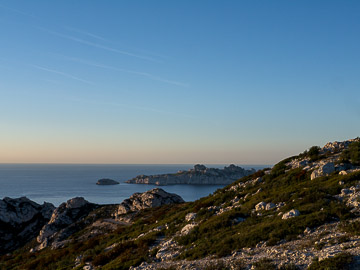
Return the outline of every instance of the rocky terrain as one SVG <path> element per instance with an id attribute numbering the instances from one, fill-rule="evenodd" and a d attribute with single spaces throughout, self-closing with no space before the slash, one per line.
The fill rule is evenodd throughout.
<path id="1" fill-rule="evenodd" d="M 147 175 L 140 175 L 130 180 L 125 183 L 142 184 L 168 185 L 181 184 L 187 184 L 226 185 L 231 183 L 238 179 L 251 174 L 255 173 L 255 169 L 247 170 L 232 164 L 227 167 L 223 169 L 207 168 L 206 166 L 197 164 L 194 168 L 187 171 L 180 171 L 176 173 L 172 174 L 166 174 L 146 176 Z"/>
<path id="2" fill-rule="evenodd" d="M 39 205 L 25 198 L 15 199 L 5 198 L 0 204 L 0 218 L 2 223 L 0 269 L 133 269 L 281 269 L 360 269 L 360 139 L 329 143 L 322 147 L 312 147 L 300 154 L 281 161 L 272 168 L 262 170 L 241 178 L 210 195 L 194 202 L 185 202 L 178 196 L 159 189 L 154 189 L 144 193 L 136 193 L 119 205 L 94 205 L 81 198 L 74 198 L 56 208 L 49 204 Z"/>

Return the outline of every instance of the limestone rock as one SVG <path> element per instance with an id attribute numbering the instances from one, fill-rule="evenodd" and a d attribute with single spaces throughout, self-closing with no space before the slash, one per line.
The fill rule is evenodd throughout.
<path id="1" fill-rule="evenodd" d="M 291 167 L 293 169 L 303 167 L 305 167 L 309 165 L 309 160 L 307 159 L 295 159 L 293 160 L 292 160 L 286 164 L 286 165 Z"/>
<path id="2" fill-rule="evenodd" d="M 162 243 L 159 247 L 160 247 L 156 255 L 156 258 L 162 261 L 170 260 L 173 259 L 179 255 L 179 247 L 176 242 L 172 239 Z"/>
<path id="3" fill-rule="evenodd" d="M 167 192 L 160 188 L 156 188 L 143 193 L 134 193 L 130 198 L 125 200 L 120 204 L 118 208 L 117 213 L 115 213 L 115 217 L 124 214 L 134 211 L 137 211 L 148 208 L 157 207 L 168 204 L 179 203 L 183 203 L 184 201 L 179 195 Z"/>
<path id="4" fill-rule="evenodd" d="M 284 214 L 283 213 L 282 219 L 287 219 L 295 217 L 300 215 L 300 213 L 297 209 L 293 209 L 288 212 Z"/>
<path id="5" fill-rule="evenodd" d="M 247 170 L 232 164 L 222 169 L 208 168 L 203 165 L 198 164 L 188 171 L 179 171 L 178 173 L 146 176 L 147 175 L 140 175 L 130 180 L 126 181 L 126 183 L 147 184 L 165 185 L 180 184 L 222 184 L 226 185 L 231 183 L 245 176 L 255 173 L 255 169 Z"/>
<path id="6" fill-rule="evenodd" d="M 351 139 L 346 141 L 340 142 L 337 141 L 333 142 L 328 142 L 321 150 L 321 152 L 325 153 L 328 152 L 332 152 L 345 149 L 353 142 L 358 141 L 358 139 Z"/>
<path id="7" fill-rule="evenodd" d="M 2 200 L 0 200 L 0 254 L 11 251 L 28 242 L 38 234 L 42 226 L 48 222 L 55 207 L 49 203 L 45 203 L 41 205 L 34 202 L 25 197 L 13 199 L 6 197 Z"/>
<path id="8" fill-rule="evenodd" d="M 339 172 L 339 175 L 347 175 L 347 172 L 343 170 Z"/>
<path id="9" fill-rule="evenodd" d="M 333 162 L 328 162 L 321 164 L 319 168 L 318 169 L 313 171 L 311 175 L 311 180 L 315 179 L 315 178 L 328 175 L 333 172 L 335 171 L 335 167 Z"/>
<path id="10" fill-rule="evenodd" d="M 271 203 L 267 203 L 265 207 L 265 210 L 270 210 L 276 207 L 276 205 L 275 204 L 270 202 Z"/>
<path id="11" fill-rule="evenodd" d="M 197 226 L 197 224 L 195 223 L 191 223 L 186 225 L 181 229 L 181 233 L 179 233 L 183 236 L 189 234 L 193 229 L 193 228 Z"/>
<path id="12" fill-rule="evenodd" d="M 273 203 L 272 202 L 268 203 L 263 202 L 259 202 L 259 203 L 255 205 L 255 210 L 258 211 L 266 210 L 270 210 L 276 207 L 277 206 Z"/>
<path id="13" fill-rule="evenodd" d="M 189 213 L 185 216 L 185 220 L 188 222 L 191 221 L 195 219 L 197 215 L 196 213 Z"/>
<path id="14" fill-rule="evenodd" d="M 259 202 L 259 203 L 255 205 L 255 210 L 258 211 L 265 210 L 266 204 L 265 202 Z"/>

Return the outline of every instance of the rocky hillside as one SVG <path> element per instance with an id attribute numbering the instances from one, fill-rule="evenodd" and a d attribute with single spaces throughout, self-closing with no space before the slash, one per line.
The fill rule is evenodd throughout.
<path id="1" fill-rule="evenodd" d="M 22 242 L 16 250 L 9 250 L 0 257 L 0 269 L 184 269 L 360 269 L 360 139 L 341 142 L 329 143 L 322 147 L 314 147 L 296 156 L 285 159 L 271 168 L 265 169 L 240 179 L 208 196 L 194 202 L 184 203 L 178 196 L 170 194 L 158 189 L 133 196 L 119 205 L 94 205 L 78 198 L 68 202 L 53 211 L 41 230 L 34 230 L 33 238 Z"/>
<path id="2" fill-rule="evenodd" d="M 236 166 L 232 164 L 227 167 L 224 167 L 224 169 L 208 168 L 204 165 L 196 164 L 194 168 L 187 171 L 180 171 L 176 173 L 172 174 L 150 175 L 152 176 L 140 175 L 130 180 L 125 183 L 142 184 L 168 185 L 181 184 L 195 184 L 218 185 L 227 185 L 245 176 L 255 173 L 254 169 L 249 170 Z"/>

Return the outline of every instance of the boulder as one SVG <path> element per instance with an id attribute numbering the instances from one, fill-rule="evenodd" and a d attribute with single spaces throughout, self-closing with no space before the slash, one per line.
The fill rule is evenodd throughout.
<path id="1" fill-rule="evenodd" d="M 331 173 L 335 171 L 335 167 L 333 162 L 324 162 L 326 163 L 322 163 L 318 169 L 313 171 L 311 175 L 311 180 L 312 180 L 318 177 L 329 175 Z"/>
<path id="2" fill-rule="evenodd" d="M 258 211 L 266 210 L 270 210 L 276 207 L 277 206 L 273 203 L 272 202 L 268 203 L 263 202 L 259 202 L 259 203 L 255 205 L 255 210 Z"/>
<path id="3" fill-rule="evenodd" d="M 255 210 L 258 211 L 265 210 L 266 204 L 265 202 L 259 202 L 259 203 L 255 205 Z"/>
<path id="4" fill-rule="evenodd" d="M 126 214 L 133 211 L 137 211 L 148 208 L 157 207 L 168 204 L 183 203 L 184 201 L 179 195 L 167 192 L 160 188 L 155 188 L 143 193 L 134 193 L 130 198 L 125 200 L 120 204 L 118 208 L 117 213 L 115 213 L 115 217 L 120 216 L 118 215 Z"/>
<path id="5" fill-rule="evenodd" d="M 189 213 L 185 216 L 185 220 L 188 222 L 191 221 L 195 219 L 197 215 L 196 213 Z"/>
<path id="6" fill-rule="evenodd" d="M 0 254 L 11 251 L 21 246 L 34 238 L 39 232 L 44 225 L 48 222 L 55 207 L 49 203 L 45 203 L 41 205 L 34 202 L 25 197 L 13 199 L 6 197 L 2 200 L 0 200 Z"/>
<path id="7" fill-rule="evenodd" d="M 276 207 L 276 205 L 275 204 L 270 202 L 271 203 L 267 203 L 265 207 L 265 210 L 270 210 Z"/>
<path id="8" fill-rule="evenodd" d="M 300 213 L 297 209 L 293 209 L 288 212 L 283 214 L 282 219 L 287 219 L 295 217 L 300 215 Z"/>
<path id="9" fill-rule="evenodd" d="M 181 229 L 180 235 L 181 234 L 183 236 L 187 235 L 188 234 L 192 231 L 194 227 L 199 226 L 195 223 L 191 223 L 186 225 Z"/>
<path id="10" fill-rule="evenodd" d="M 96 184 L 99 185 L 116 185 L 120 183 L 116 181 L 111 179 L 101 179 L 99 180 L 98 180 Z"/>

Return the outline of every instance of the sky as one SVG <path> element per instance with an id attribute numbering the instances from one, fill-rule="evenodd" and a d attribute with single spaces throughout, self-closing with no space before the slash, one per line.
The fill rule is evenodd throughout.
<path id="1" fill-rule="evenodd" d="M 32 1 L 0 0 L 0 163 L 112 163 L 135 164 L 273 164 L 289 156 L 295 155 L 314 145 L 322 146 L 329 141 L 340 141 L 360 136 L 360 1 L 313 1 L 252 1 L 187 1 L 144 1 L 36 0 Z"/>

